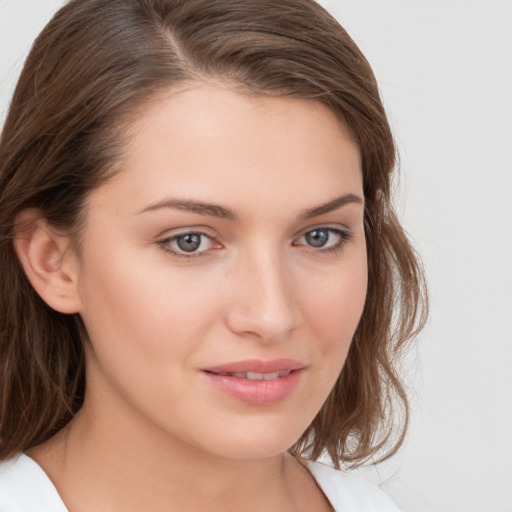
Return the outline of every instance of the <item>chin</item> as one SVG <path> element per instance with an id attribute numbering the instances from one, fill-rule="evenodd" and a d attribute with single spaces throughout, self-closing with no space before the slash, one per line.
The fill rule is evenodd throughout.
<path id="1" fill-rule="evenodd" d="M 203 449 L 219 456 L 242 460 L 271 458 L 285 453 L 300 437 L 309 424 L 304 425 L 303 421 L 291 422 L 290 421 L 277 423 L 253 420 L 252 425 L 249 419 L 245 425 L 239 425 L 232 428 L 225 428 L 221 431 L 214 432 L 210 431 L 210 435 L 200 443 Z"/>

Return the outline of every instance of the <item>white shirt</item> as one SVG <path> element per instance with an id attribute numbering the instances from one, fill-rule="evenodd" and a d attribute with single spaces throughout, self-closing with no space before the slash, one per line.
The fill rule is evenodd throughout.
<path id="1" fill-rule="evenodd" d="M 36 462 L 23 453 L 7 461 L 0 462 L 0 512 L 68 512 L 56 489 L 46 474 Z M 393 501 L 379 489 L 362 479 L 341 471 L 337 471 L 319 462 L 308 462 L 308 468 L 311 473 L 336 512 L 400 512 Z"/>

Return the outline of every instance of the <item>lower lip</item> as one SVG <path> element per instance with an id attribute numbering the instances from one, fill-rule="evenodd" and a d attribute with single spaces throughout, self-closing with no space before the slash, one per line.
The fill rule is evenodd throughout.
<path id="1" fill-rule="evenodd" d="M 221 375 L 205 372 L 204 373 L 214 385 L 222 391 L 232 396 L 245 403 L 252 405 L 269 405 L 277 403 L 288 397 L 298 385 L 303 369 L 292 370 L 287 376 L 271 380 L 252 380 L 225 375 Z"/>

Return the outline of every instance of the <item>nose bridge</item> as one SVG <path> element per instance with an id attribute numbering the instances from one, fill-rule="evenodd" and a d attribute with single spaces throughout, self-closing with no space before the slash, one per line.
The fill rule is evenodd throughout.
<path id="1" fill-rule="evenodd" d="M 231 313 L 231 327 L 238 332 L 249 332 L 269 341 L 286 334 L 292 330 L 297 320 L 297 314 L 294 302 L 290 272 L 278 248 L 260 244 L 257 248 L 249 251 L 240 259 L 238 273 L 239 281 L 236 285 L 238 291 Z"/>

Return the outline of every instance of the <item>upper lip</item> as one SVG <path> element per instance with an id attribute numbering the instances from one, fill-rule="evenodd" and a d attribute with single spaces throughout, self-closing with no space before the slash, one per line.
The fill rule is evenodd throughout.
<path id="1" fill-rule="evenodd" d="M 233 362 L 211 367 L 203 368 L 203 371 L 214 373 L 244 373 L 248 372 L 261 373 L 271 373 L 281 371 L 290 371 L 302 369 L 306 367 L 305 363 L 290 359 L 276 359 L 274 360 L 246 360 Z"/>

